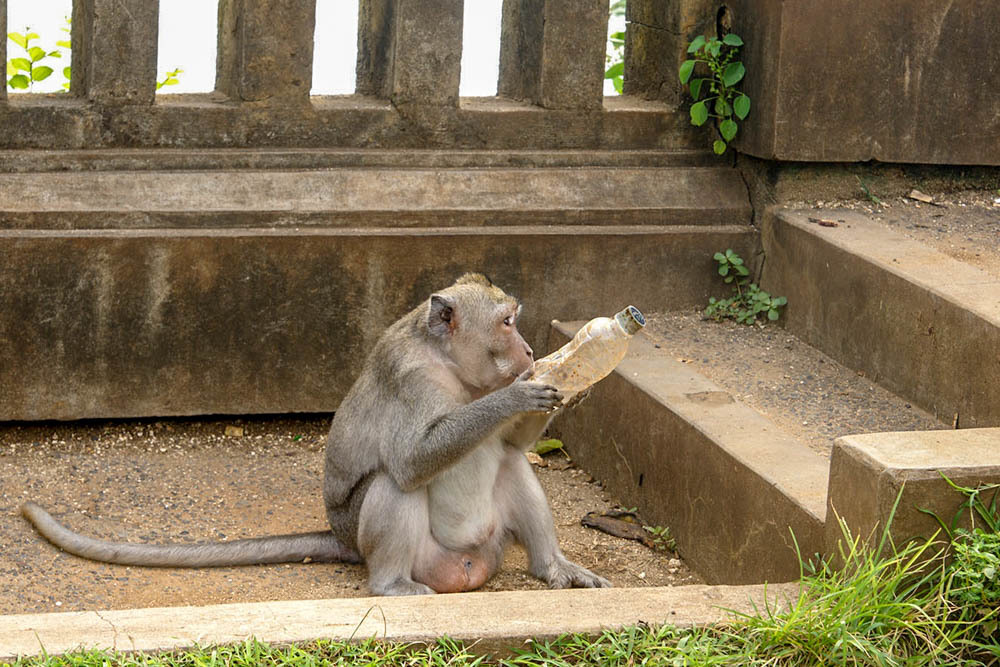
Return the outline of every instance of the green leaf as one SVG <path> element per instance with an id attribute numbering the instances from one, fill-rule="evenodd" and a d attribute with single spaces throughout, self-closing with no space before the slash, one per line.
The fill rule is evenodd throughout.
<path id="1" fill-rule="evenodd" d="M 34 68 L 32 74 L 32 80 L 37 82 L 38 81 L 42 81 L 50 76 L 53 72 L 52 68 L 45 66 L 41 66 Z"/>
<path id="2" fill-rule="evenodd" d="M 704 102 L 697 102 L 691 106 L 690 112 L 691 121 L 694 125 L 699 126 L 703 125 L 707 120 L 709 116 L 708 110 Z"/>
<path id="3" fill-rule="evenodd" d="M 16 74 L 18 70 L 9 60 L 6 64 L 6 73 L 8 76 L 12 76 Z"/>
<path id="4" fill-rule="evenodd" d="M 745 74 L 745 68 L 741 62 L 735 62 L 727 65 L 722 74 L 722 80 L 724 84 L 729 87 L 733 86 L 741 80 L 742 80 Z"/>
<path id="5" fill-rule="evenodd" d="M 8 32 L 8 38 L 23 49 L 27 49 L 27 40 L 24 35 L 16 32 Z"/>
<path id="6" fill-rule="evenodd" d="M 749 275 L 749 270 L 744 266 L 740 265 L 736 267 L 737 273 L 738 273 L 742 276 L 746 276 Z"/>
<path id="7" fill-rule="evenodd" d="M 721 155 L 725 152 L 727 145 L 724 141 L 716 140 L 713 144 L 713 150 L 717 155 Z"/>
<path id="8" fill-rule="evenodd" d="M 11 88 L 16 89 L 29 89 L 29 80 L 27 76 L 22 74 L 19 74 L 14 76 L 9 80 L 8 84 Z"/>
<path id="9" fill-rule="evenodd" d="M 716 116 L 725 116 L 728 114 L 725 114 L 726 104 L 722 97 L 717 97 L 715 100 L 714 109 Z"/>
<path id="10" fill-rule="evenodd" d="M 534 450 L 536 454 L 542 455 L 555 450 L 564 448 L 564 445 L 562 441 L 558 439 L 548 439 L 546 440 L 542 440 L 537 442 Z"/>
<path id="11" fill-rule="evenodd" d="M 774 309 L 770 309 L 767 313 L 767 316 L 770 321 L 775 321 L 779 319 L 780 315 L 778 311 Z"/>
<path id="12" fill-rule="evenodd" d="M 719 125 L 720 133 L 725 141 L 729 142 L 734 138 L 737 133 L 738 129 L 737 123 L 730 119 L 726 119 Z"/>
<path id="13" fill-rule="evenodd" d="M 68 66 L 64 68 L 63 69 L 63 73 L 64 77 L 68 80 L 71 79 L 71 68 L 72 67 Z"/>
<path id="14" fill-rule="evenodd" d="M 707 50 L 714 58 L 718 58 L 720 54 L 722 45 L 720 41 L 713 38 L 707 45 Z"/>
<path id="15" fill-rule="evenodd" d="M 694 53 L 700 49 L 705 45 L 706 40 L 703 35 L 699 35 L 694 38 L 687 49 L 687 53 L 691 54 Z"/>
<path id="16" fill-rule="evenodd" d="M 28 49 L 28 53 L 30 54 L 32 62 L 37 62 L 45 57 L 46 57 L 46 52 L 40 47 L 35 46 Z"/>
<path id="17" fill-rule="evenodd" d="M 679 69 L 679 77 L 682 84 L 686 84 L 690 78 L 696 63 L 694 60 L 685 60 L 681 65 Z"/>
<path id="18" fill-rule="evenodd" d="M 33 39 L 38 39 L 39 37 L 38 33 L 30 32 L 25 35 L 26 42 L 30 42 Z"/>
<path id="19" fill-rule="evenodd" d="M 713 258 L 717 261 L 722 262 L 726 262 L 728 261 L 727 256 L 720 252 L 716 252 L 713 256 Z"/>
<path id="20" fill-rule="evenodd" d="M 778 297 L 772 300 L 772 305 L 777 306 L 783 306 L 787 304 L 787 298 L 782 296 L 783 297 Z"/>
<path id="21" fill-rule="evenodd" d="M 719 267 L 718 272 L 720 276 L 728 276 L 730 269 L 730 264 L 724 264 Z"/>
<path id="22" fill-rule="evenodd" d="M 73 48 L 71 46 L 71 41 L 67 40 L 61 40 L 56 42 L 56 45 L 63 48 L 69 49 Z"/>
<path id="23" fill-rule="evenodd" d="M 727 45 L 734 46 L 743 46 L 743 40 L 736 34 L 731 33 L 724 36 L 723 42 Z"/>
<path id="24" fill-rule="evenodd" d="M 613 65 L 606 70 L 605 75 L 605 79 L 611 79 L 615 77 L 621 77 L 623 73 L 624 62 L 620 62 Z"/>
<path id="25" fill-rule="evenodd" d="M 745 119 L 750 110 L 750 98 L 745 95 L 740 95 L 733 101 L 733 107 L 735 115 L 741 120 Z"/>
<path id="26" fill-rule="evenodd" d="M 14 70 L 19 70 L 27 72 L 31 70 L 31 62 L 24 58 L 14 58 L 10 60 L 10 64 L 16 69 Z"/>
<path id="27" fill-rule="evenodd" d="M 47 54 L 47 56 L 52 57 L 61 58 L 62 56 L 62 52 L 57 50 L 56 51 L 52 51 Z"/>
<path id="28" fill-rule="evenodd" d="M 701 93 L 701 89 L 705 79 L 699 78 L 700 79 L 695 79 L 690 82 L 690 93 L 693 99 L 697 101 L 699 98 Z"/>
<path id="29" fill-rule="evenodd" d="M 616 91 L 619 95 L 623 93 L 623 77 L 616 77 L 611 80 Z M 169 86 L 179 83 L 178 79 L 173 79 L 167 82 Z"/>

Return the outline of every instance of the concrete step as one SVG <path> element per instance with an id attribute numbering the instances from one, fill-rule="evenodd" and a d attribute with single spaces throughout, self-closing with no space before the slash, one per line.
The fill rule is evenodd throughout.
<path id="1" fill-rule="evenodd" d="M 596 166 L 512 166 L 458 167 L 372 166 L 301 170 L 277 169 L 185 169 L 174 171 L 103 171 L 10 173 L 4 176 L 4 187 L 0 192 L 0 229 L 145 229 L 168 228 L 327 227 L 359 228 L 460 227 L 511 225 L 647 225 L 651 226 L 748 224 L 752 215 L 745 186 L 736 170 L 722 167 L 665 166 Z"/>
<path id="2" fill-rule="evenodd" d="M 691 351 L 675 349 L 667 339 L 647 331 L 655 328 L 655 314 L 646 329 L 632 340 L 630 353 L 613 374 L 593 387 L 590 399 L 554 420 L 553 431 L 562 438 L 574 460 L 597 478 L 626 506 L 637 506 L 647 522 L 669 528 L 685 561 L 711 584 L 793 581 L 800 576 L 800 558 L 835 553 L 842 534 L 838 516 L 843 518 L 854 535 L 876 535 L 886 525 L 898 493 L 907 488 L 892 528 L 898 543 L 915 536 L 931 537 L 939 526 L 918 508 L 930 509 L 949 520 L 963 500 L 942 478 L 941 473 L 966 486 L 1000 482 L 1000 429 L 890 431 L 857 435 L 848 418 L 836 424 L 825 448 L 817 448 L 797 429 L 788 427 L 789 416 L 799 415 L 793 404 L 770 404 L 766 415 L 745 401 L 758 402 L 745 391 L 768 392 L 768 388 L 749 389 L 753 374 L 733 364 L 734 377 L 721 384 L 698 372 L 699 360 L 675 358 Z M 850 412 L 844 399 L 815 390 L 788 400 L 822 402 L 835 420 Z M 880 395 L 873 386 L 859 391 L 870 410 L 909 413 L 900 400 Z M 553 322 L 549 350 L 567 342 L 582 322 Z M 801 368 L 802 349 L 781 347 L 786 369 Z M 913 428 L 948 428 L 923 418 L 909 422 Z M 891 414 L 885 422 L 895 428 L 902 422 Z M 853 376 L 855 372 L 841 368 L 838 373 Z"/>
<path id="3" fill-rule="evenodd" d="M 786 328 L 830 356 L 929 411 L 943 421 L 965 428 L 1000 426 L 1000 393 L 995 389 L 1000 372 L 1000 278 L 884 226 L 858 211 L 810 209 L 805 210 L 777 209 L 764 216 L 762 240 L 767 256 L 762 282 L 767 288 L 788 297 Z M 961 210 L 948 210 L 940 215 L 961 215 Z"/>
<path id="4" fill-rule="evenodd" d="M 57 655 L 81 648 L 126 651 L 163 651 L 215 644 L 241 642 L 250 637 L 273 644 L 314 641 L 318 637 L 343 641 L 372 637 L 395 642 L 434 642 L 443 636 L 466 643 L 475 653 L 509 655 L 530 639 L 547 642 L 567 633 L 597 636 L 604 631 L 642 624 L 688 627 L 713 623 L 758 610 L 784 608 L 799 595 L 797 584 L 781 586 L 690 586 L 671 588 L 528 591 L 389 598 L 364 598 L 266 602 L 241 604 L 0 616 L 0 660 L 40 654 Z"/>
<path id="5" fill-rule="evenodd" d="M 161 148 L 45 151 L 31 150 L 0 150 L 0 173 L 103 171 L 149 171 L 259 169 L 297 170 L 347 168 L 403 168 L 598 167 L 719 167 L 725 165 L 711 151 L 691 149 L 619 150 L 570 149 L 548 150 L 402 149 L 254 148 L 207 148 L 198 150 Z"/>

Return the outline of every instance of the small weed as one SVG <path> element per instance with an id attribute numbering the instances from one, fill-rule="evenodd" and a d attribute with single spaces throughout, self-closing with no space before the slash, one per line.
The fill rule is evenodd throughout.
<path id="1" fill-rule="evenodd" d="M 649 533 L 652 537 L 654 548 L 659 551 L 667 551 L 676 553 L 677 549 L 676 539 L 671 534 L 669 527 L 657 526 L 643 525 L 643 529 Z"/>
<path id="2" fill-rule="evenodd" d="M 867 199 L 877 206 L 885 206 L 885 202 L 875 195 L 871 191 L 865 183 L 860 176 L 856 176 L 862 191 L 865 195 Z"/>
<path id="3" fill-rule="evenodd" d="M 722 276 L 725 283 L 733 285 L 733 297 L 724 299 L 710 298 L 709 303 L 704 312 L 704 316 L 719 321 L 723 319 L 732 319 L 741 324 L 752 325 L 763 315 L 772 322 L 780 318 L 780 309 L 788 303 L 786 297 L 776 297 L 763 290 L 755 283 L 750 281 L 749 272 L 742 259 L 731 248 L 723 252 L 717 252 L 714 257 L 718 264 L 718 274 Z"/>

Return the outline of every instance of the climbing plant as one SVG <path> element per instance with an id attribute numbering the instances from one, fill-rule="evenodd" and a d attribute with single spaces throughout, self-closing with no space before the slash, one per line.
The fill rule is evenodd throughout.
<path id="1" fill-rule="evenodd" d="M 714 119 L 718 137 L 713 143 L 714 152 L 721 155 L 738 132 L 738 120 L 743 121 L 750 112 L 750 97 L 736 89 L 746 74 L 745 66 L 737 58 L 744 41 L 735 34 L 729 33 L 722 38 L 699 36 L 692 40 L 686 52 L 694 57 L 684 61 L 680 66 L 679 75 L 681 83 L 687 85 L 693 102 L 690 109 L 691 123 L 696 126 L 703 126 L 710 118 Z M 693 77 L 699 69 L 707 71 L 707 75 Z"/>

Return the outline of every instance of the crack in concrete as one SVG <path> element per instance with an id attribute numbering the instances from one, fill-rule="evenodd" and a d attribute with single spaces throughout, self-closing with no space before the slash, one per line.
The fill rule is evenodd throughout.
<path id="1" fill-rule="evenodd" d="M 113 630 L 112 649 L 117 651 L 117 644 L 119 635 L 119 631 L 117 627 L 114 622 L 109 619 L 104 617 L 101 612 L 95 610 L 93 613 L 101 620 L 108 624 L 108 626 Z"/>

